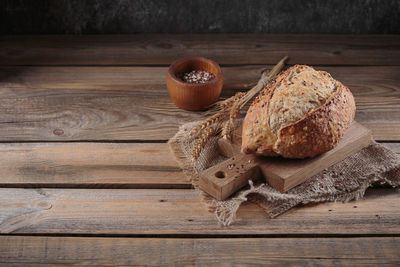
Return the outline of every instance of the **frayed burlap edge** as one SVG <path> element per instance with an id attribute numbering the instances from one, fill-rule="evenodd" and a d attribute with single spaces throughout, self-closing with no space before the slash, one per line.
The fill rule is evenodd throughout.
<path id="1" fill-rule="evenodd" d="M 194 168 L 193 162 L 189 159 L 191 158 L 182 151 L 184 151 L 181 146 L 183 139 L 188 137 L 184 133 L 186 132 L 185 125 L 181 126 L 175 136 L 171 138 L 168 142 L 170 148 L 178 164 L 183 171 L 188 180 L 201 195 L 202 201 L 207 207 L 210 212 L 214 212 L 216 210 L 215 199 L 211 196 L 205 192 L 200 189 L 198 185 L 199 181 L 199 173 Z"/>

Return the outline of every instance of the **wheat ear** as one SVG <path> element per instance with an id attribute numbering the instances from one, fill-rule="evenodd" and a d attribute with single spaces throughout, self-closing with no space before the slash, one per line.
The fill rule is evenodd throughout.
<path id="1" fill-rule="evenodd" d="M 233 105 L 230 111 L 230 117 L 228 121 L 224 124 L 224 126 L 222 130 L 222 137 L 227 138 L 225 139 L 231 140 L 231 133 L 236 121 L 239 114 L 241 105 L 240 101 L 236 101 Z"/>
<path id="2" fill-rule="evenodd" d="M 230 131 L 231 131 L 230 124 L 230 120 L 227 120 L 223 125 L 222 127 L 221 136 L 226 139 L 231 140 Z"/>
<path id="3" fill-rule="evenodd" d="M 213 126 L 215 127 L 210 127 L 204 130 L 201 135 L 197 138 L 192 151 L 192 157 L 194 160 L 198 159 L 199 156 L 206 143 L 209 141 L 209 138 L 216 134 L 219 128 L 218 126 Z"/>
<path id="4" fill-rule="evenodd" d="M 196 126 L 192 129 L 190 135 L 193 136 L 200 132 L 202 130 L 213 124 L 221 122 L 226 118 L 228 114 L 222 113 L 217 113 L 210 117 L 205 120 Z"/>
<path id="5" fill-rule="evenodd" d="M 203 115 L 207 117 L 212 116 L 216 114 L 224 112 L 229 111 L 232 106 L 236 101 L 240 101 L 240 108 L 243 108 L 246 104 L 249 101 L 267 85 L 271 79 L 272 79 L 281 71 L 284 66 L 286 61 L 289 58 L 285 55 L 268 73 L 266 69 L 262 70 L 260 79 L 255 86 L 252 87 L 249 91 L 245 92 L 238 92 L 233 96 L 227 99 L 218 102 L 213 105 L 213 107 Z"/>
<path id="6" fill-rule="evenodd" d="M 225 100 L 220 102 L 219 105 L 218 105 L 221 110 L 223 110 L 231 107 L 243 97 L 247 94 L 243 92 L 238 92 L 233 96 Z"/>
<path id="7" fill-rule="evenodd" d="M 202 122 L 193 128 L 190 135 L 194 136 L 202 132 L 200 136 L 196 140 L 192 153 L 193 159 L 197 159 L 199 156 L 201 151 L 211 136 L 217 134 L 223 125 L 222 130 L 222 135 L 229 139 L 231 138 L 231 132 L 241 108 L 268 84 L 268 82 L 278 74 L 284 66 L 288 57 L 284 56 L 267 74 L 265 68 L 262 72 L 261 78 L 258 82 L 252 89 L 245 93 L 244 92 L 240 92 L 225 100 L 217 102 L 211 110 L 203 114 L 208 117 Z M 229 120 L 223 124 L 223 122 L 229 115 Z M 208 127 L 215 124 L 213 127 Z"/>

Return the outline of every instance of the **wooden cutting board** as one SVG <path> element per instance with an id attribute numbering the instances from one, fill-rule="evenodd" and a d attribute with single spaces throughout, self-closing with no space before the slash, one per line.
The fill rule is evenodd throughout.
<path id="1" fill-rule="evenodd" d="M 240 152 L 241 138 L 241 128 L 239 128 L 233 133 L 232 143 L 222 138 L 219 141 L 219 149 L 221 154 L 231 158 L 200 173 L 200 179 L 199 184 L 200 188 L 219 200 L 225 199 L 237 191 L 244 186 L 248 184 L 248 180 L 263 177 L 273 187 L 281 192 L 285 192 L 290 189 L 306 181 L 314 175 L 340 161 L 370 144 L 372 138 L 371 131 L 357 122 L 353 122 L 342 138 L 337 147 L 325 153 L 313 158 L 303 159 L 287 159 L 280 157 L 264 157 L 244 154 Z"/>

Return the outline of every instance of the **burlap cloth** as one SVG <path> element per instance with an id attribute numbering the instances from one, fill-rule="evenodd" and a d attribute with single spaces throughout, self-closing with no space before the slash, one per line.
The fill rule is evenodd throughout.
<path id="1" fill-rule="evenodd" d="M 223 201 L 217 200 L 198 188 L 199 172 L 227 159 L 218 153 L 217 143 L 218 137 L 211 138 L 202 151 L 198 160 L 194 161 L 191 155 L 194 141 L 190 134 L 190 130 L 200 122 L 191 122 L 181 126 L 175 136 L 169 140 L 169 145 L 179 164 L 192 184 L 201 194 L 203 201 L 208 207 L 210 211 L 215 213 L 217 220 L 223 225 L 229 225 L 234 221 L 235 215 L 240 205 L 246 201 L 251 201 L 257 204 L 272 218 L 277 216 L 297 205 L 302 204 L 330 201 L 343 201 L 356 200 L 363 196 L 367 188 L 374 184 L 389 185 L 395 187 L 400 185 L 400 157 L 394 152 L 384 146 L 373 141 L 372 144 L 311 178 L 306 182 L 297 186 L 285 193 L 281 193 L 262 181 L 249 181 L 249 185 L 228 199 Z"/>

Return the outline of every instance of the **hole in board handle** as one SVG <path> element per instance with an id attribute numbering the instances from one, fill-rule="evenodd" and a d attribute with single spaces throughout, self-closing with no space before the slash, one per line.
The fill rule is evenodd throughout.
<path id="1" fill-rule="evenodd" d="M 215 177 L 220 178 L 218 179 L 222 179 L 226 177 L 226 173 L 222 171 L 218 171 L 215 173 Z"/>

